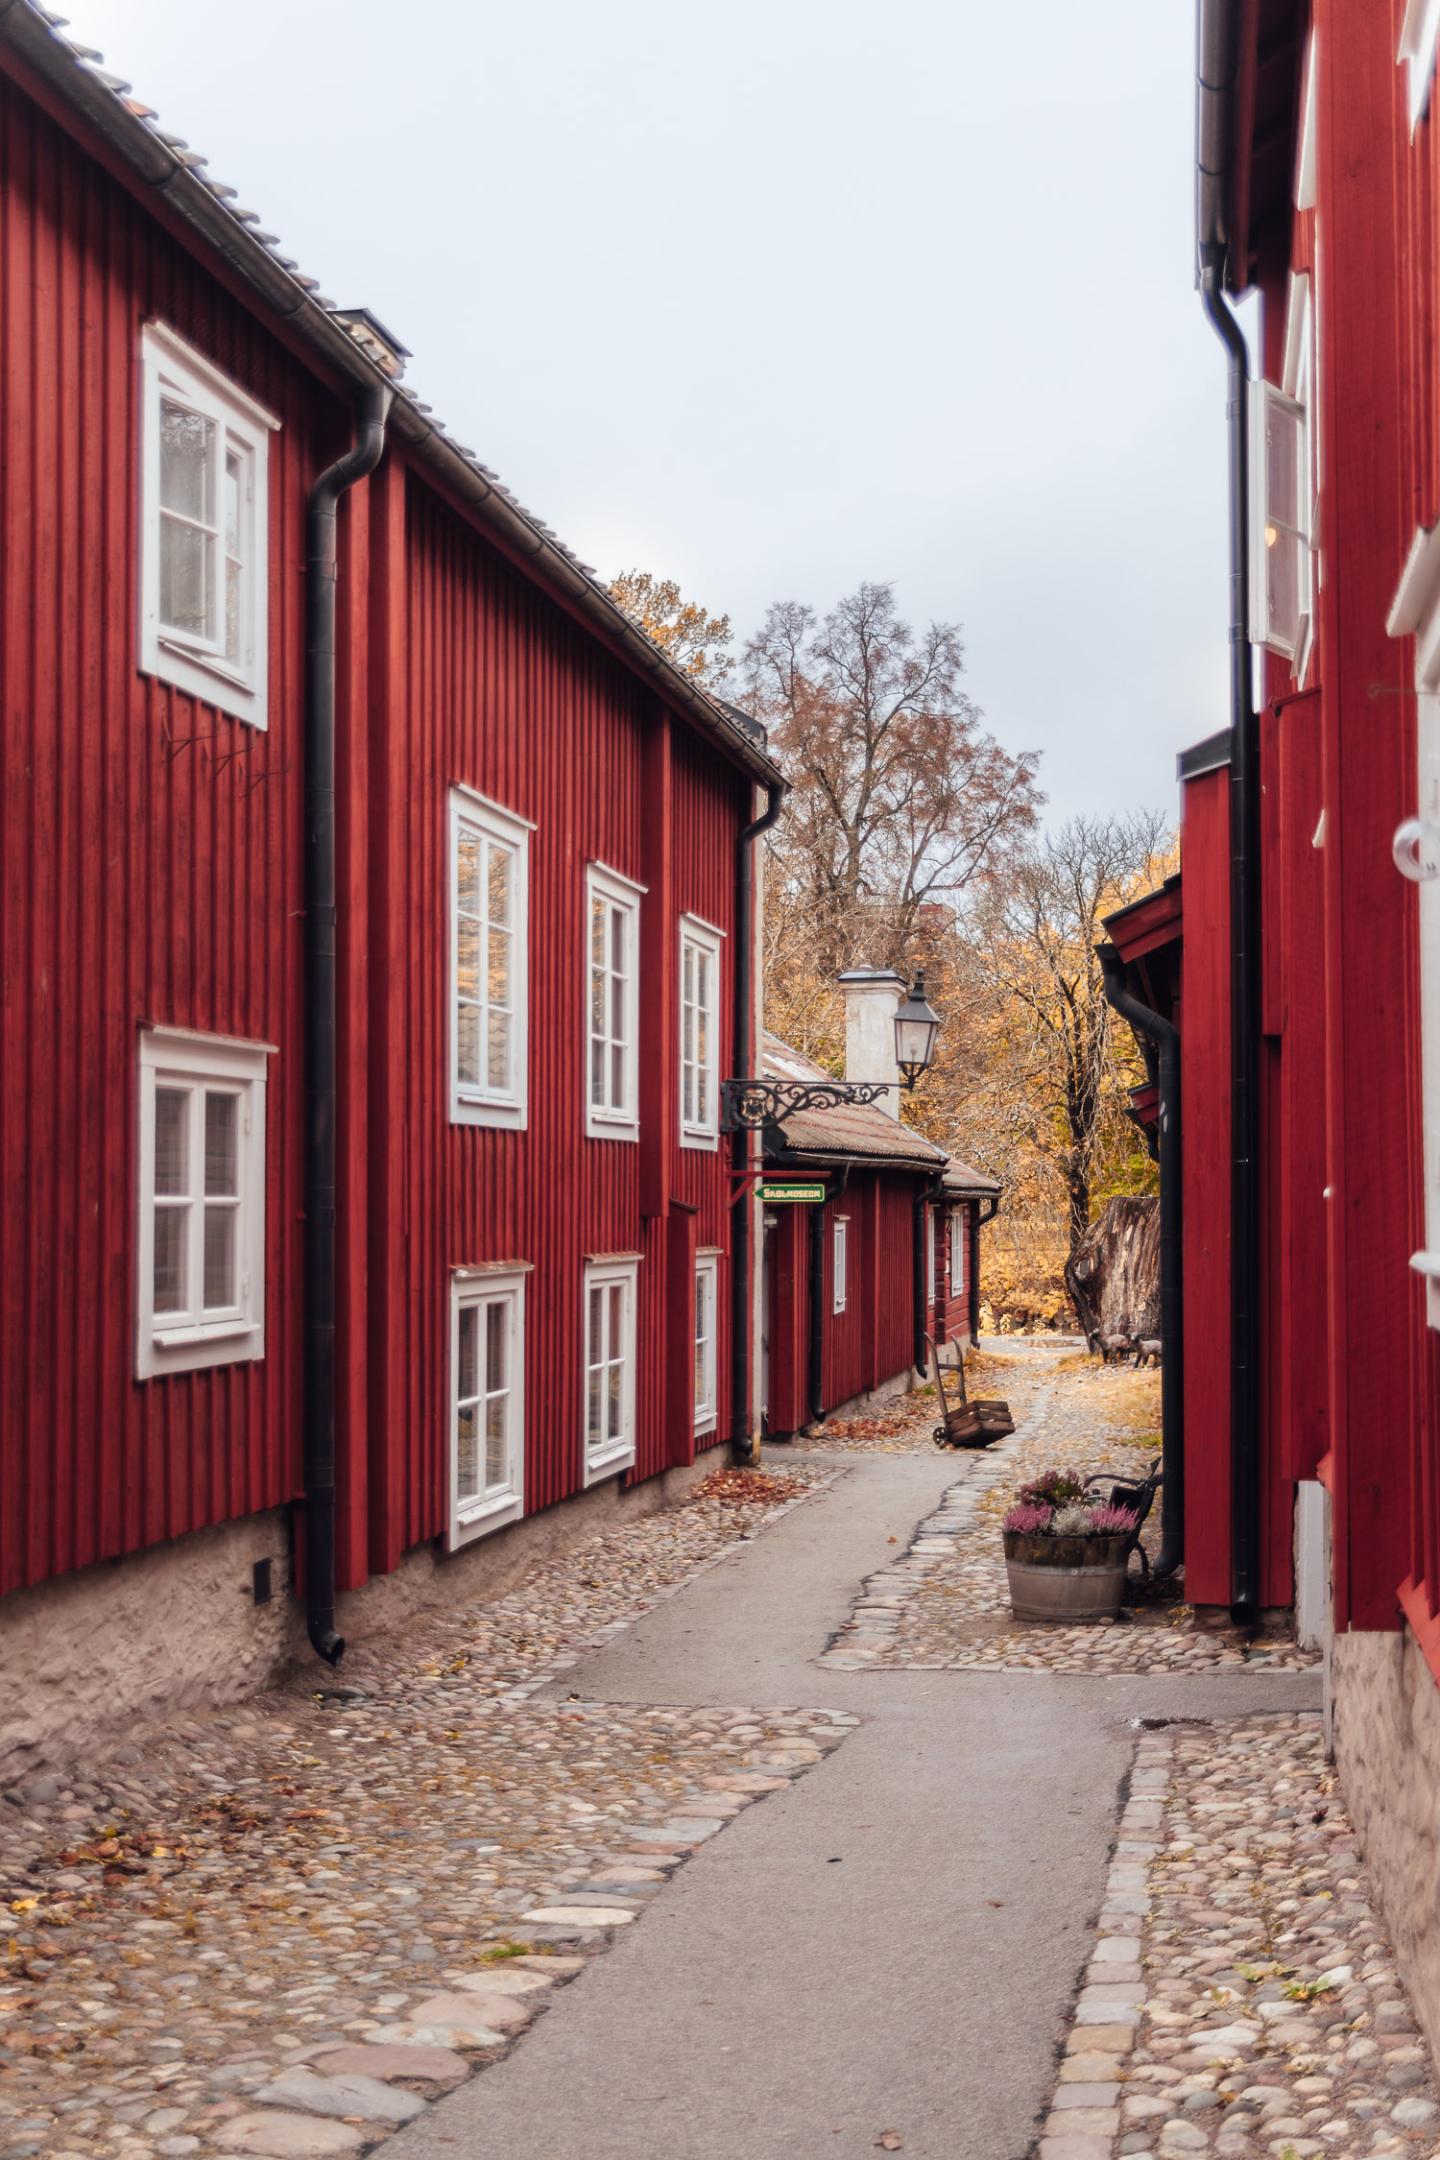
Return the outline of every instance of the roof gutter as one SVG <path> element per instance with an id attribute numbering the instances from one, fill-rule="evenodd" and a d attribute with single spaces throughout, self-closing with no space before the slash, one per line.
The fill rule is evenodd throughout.
<path id="1" fill-rule="evenodd" d="M 742 1128 L 733 1134 L 733 1167 L 736 1174 L 731 1233 L 731 1449 L 736 1464 L 758 1467 L 761 1451 L 759 1422 L 751 1415 L 749 1349 L 751 1338 L 751 1251 L 757 1198 L 750 1188 L 753 1134 Z M 734 1077 L 742 1081 L 754 1078 L 756 1061 L 755 1034 L 754 905 L 757 870 L 753 844 L 778 821 L 788 788 L 780 779 L 767 783 L 766 807 L 741 830 L 737 840 L 734 963 Z"/>
<path id="2" fill-rule="evenodd" d="M 203 163 L 177 139 L 161 137 L 126 100 L 128 86 L 84 63 L 29 0 L 0 0 L 0 36 L 68 107 L 78 111 L 114 153 L 215 251 L 256 296 L 349 383 L 369 394 L 378 386 L 395 389 L 386 373 L 297 273 L 287 268 L 258 235 L 258 218 L 232 208 L 196 170 Z M 764 785 L 783 779 L 778 767 L 753 740 L 629 618 L 597 580 L 587 574 L 547 529 L 508 495 L 497 479 L 449 437 L 410 392 L 397 394 L 389 432 L 420 452 L 511 553 L 529 561 L 596 629 L 740 767 Z"/>
<path id="3" fill-rule="evenodd" d="M 1248 355 L 1243 333 L 1224 295 L 1236 285 L 1236 265 L 1230 260 L 1225 194 L 1232 152 L 1231 121 L 1238 70 L 1240 11 L 1236 0 L 1199 0 L 1197 82 L 1197 257 L 1202 307 L 1226 351 L 1229 490 L 1230 790 L 1231 1100 L 1231 1612 L 1238 1625 L 1254 1625 L 1260 1606 L 1260 1196 L 1259 1133 L 1260 971 L 1260 802 L 1258 729 L 1251 701 L 1251 665 L 1248 629 L 1249 534 L 1247 421 Z"/>

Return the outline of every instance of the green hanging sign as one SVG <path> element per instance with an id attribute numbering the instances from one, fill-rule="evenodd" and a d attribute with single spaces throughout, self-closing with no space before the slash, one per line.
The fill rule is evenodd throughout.
<path id="1" fill-rule="evenodd" d="M 761 1198 L 764 1203 L 819 1204 L 825 1200 L 827 1187 L 823 1181 L 786 1181 L 782 1182 L 764 1182 L 761 1186 Z"/>

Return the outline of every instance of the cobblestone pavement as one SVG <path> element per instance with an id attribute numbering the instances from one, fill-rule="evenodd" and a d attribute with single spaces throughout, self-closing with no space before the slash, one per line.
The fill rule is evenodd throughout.
<path id="1" fill-rule="evenodd" d="M 1014 1377 L 997 1371 L 983 1385 L 1008 1388 L 1018 1427 L 1011 1439 L 963 1460 L 964 1470 L 898 1562 L 867 1579 L 855 1609 L 821 1663 L 841 1669 L 1031 1669 L 1065 1673 L 1201 1672 L 1240 1663 L 1286 1669 L 1314 1664 L 1317 1657 L 1284 1639 L 1247 1641 L 1234 1630 L 1197 1629 L 1186 1606 L 1134 1603 L 1115 1624 L 1058 1627 L 1012 1620 L 1000 1525 L 1017 1486 L 1053 1468 L 1131 1477 L 1145 1472 L 1159 1451 L 1158 1436 L 1147 1428 L 1158 1408 L 1158 1376 L 1032 1351 Z M 1158 1541 L 1158 1506 L 1145 1535 L 1152 1550 Z"/>
<path id="2" fill-rule="evenodd" d="M 1429 2061 L 1367 1890 L 1352 1831 L 1324 1759 L 1317 1718 L 1287 1714 L 1142 1737 L 1090 1964 L 1038 2149 L 1039 2160 L 1189 2160 L 1193 2154 L 1224 2160 L 1370 2159 L 1374 2155 L 1436 2153 L 1440 2116 Z"/>
<path id="3" fill-rule="evenodd" d="M 829 1478 L 807 1463 L 769 1484 L 723 1476 L 689 1504 L 609 1530 L 534 1570 L 518 1590 L 490 1605 L 467 1605 L 347 1664 L 347 1690 L 276 1692 L 229 1714 L 156 1727 L 85 1778 L 28 1778 L 0 1822 L 0 2160 L 55 2154 L 120 2160 L 254 2154 L 289 2160 L 356 2151 L 498 2054 L 586 1960 L 637 1918 L 670 1871 L 742 1809 L 819 1761 L 856 1721 L 843 1713 L 789 1709 L 671 1709 L 529 1699 L 558 1672 Z"/>
<path id="4" fill-rule="evenodd" d="M 811 1434 L 799 1433 L 785 1444 L 786 1452 L 885 1453 L 929 1452 L 934 1446 L 933 1435 L 942 1411 L 932 1383 L 897 1398 L 864 1415 L 828 1419 Z M 968 1384 L 971 1394 L 1002 1394 L 1022 1408 L 1054 1364 L 1058 1352 L 1041 1339 L 1033 1347 L 1017 1353 L 972 1352 L 967 1362 Z"/>

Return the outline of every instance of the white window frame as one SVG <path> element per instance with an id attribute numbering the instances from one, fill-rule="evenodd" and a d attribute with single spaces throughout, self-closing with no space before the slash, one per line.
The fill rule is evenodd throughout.
<path id="1" fill-rule="evenodd" d="M 636 1359 L 639 1256 L 601 1256 L 587 1262 L 584 1270 L 581 1321 L 582 1359 L 580 1413 L 585 1486 L 629 1469 L 635 1462 Z M 601 1433 L 592 1441 L 589 1412 L 590 1396 L 589 1379 L 592 1369 L 604 1371 L 618 1358 L 621 1368 L 621 1430 L 616 1436 Z M 602 1298 L 602 1329 L 606 1338 L 598 1344 L 591 1339 L 591 1291 L 622 1287 L 621 1341 L 618 1353 L 608 1337 L 610 1299 Z M 602 1413 L 607 1392 L 602 1384 L 599 1395 Z"/>
<path id="2" fill-rule="evenodd" d="M 697 1255 L 695 1274 L 695 1317 L 694 1346 L 697 1365 L 694 1410 L 694 1428 L 697 1434 L 715 1429 L 718 1416 L 717 1397 L 719 1288 L 719 1252 L 707 1251 Z"/>
<path id="3" fill-rule="evenodd" d="M 530 836 L 536 828 L 527 820 L 459 782 L 449 789 L 446 896 L 448 964 L 447 999 L 450 1117 L 452 1123 L 523 1131 L 528 1124 L 528 1065 Z M 510 1019 L 512 1023 L 511 1082 L 505 1089 L 460 1078 L 459 891 L 459 857 L 462 835 L 478 838 L 485 850 L 501 848 L 514 859 Z M 479 968 L 480 981 L 485 979 L 486 960 L 483 948 Z M 482 1070 L 484 1065 L 486 1036 L 482 1018 Z M 482 924 L 482 948 L 489 929 Z M 482 1016 L 490 1007 L 480 1000 Z"/>
<path id="4" fill-rule="evenodd" d="M 582 965 L 585 1131 L 588 1138 L 638 1141 L 640 903 L 647 889 L 599 862 L 587 865 L 583 929 L 584 957 Z M 624 925 L 624 988 L 622 1000 L 622 1035 L 593 1034 L 592 999 L 594 967 L 592 952 L 592 916 L 597 901 L 617 912 Z M 607 1075 L 610 1053 L 617 1042 L 625 1048 L 623 1099 L 597 1106 L 592 1099 L 593 1047 L 597 1040 L 605 1045 Z M 614 976 L 607 962 L 605 969 L 607 981 Z M 606 1012 L 610 1016 L 610 1001 L 607 989 Z"/>
<path id="5" fill-rule="evenodd" d="M 270 1045 L 161 1026 L 140 1034 L 138 1106 L 137 1377 L 142 1380 L 264 1357 L 265 1222 L 265 1098 Z M 236 1213 L 234 1256 L 237 1295 L 230 1307 L 206 1308 L 203 1303 L 204 1098 L 207 1091 L 238 1096 L 235 1195 L 225 1197 Z M 155 1212 L 167 1204 L 188 1208 L 192 1225 L 187 1270 L 192 1296 L 183 1311 L 156 1313 L 154 1302 Z M 169 1086 L 187 1093 L 187 1193 L 173 1196 L 156 1196 L 155 1114 L 157 1090 Z"/>
<path id="6" fill-rule="evenodd" d="M 678 1055 L 680 1146 L 714 1151 L 718 1147 L 719 1035 L 722 1005 L 722 951 L 725 933 L 694 915 L 681 917 L 677 987 L 680 1034 Z M 708 967 L 709 997 L 703 1008 L 698 1000 L 687 1000 L 685 986 L 686 953 L 703 958 Z M 689 1032 L 692 1013 L 697 1014 L 703 1009 L 706 1014 L 708 1050 L 704 1060 L 690 1054 Z M 687 1116 L 686 1082 L 693 1071 L 696 1083 Z M 695 1099 L 703 1088 L 705 1100 L 702 1108 Z"/>
<path id="7" fill-rule="evenodd" d="M 1396 863 L 1418 886 L 1424 1248 L 1410 1256 L 1410 1266 L 1424 1279 L 1427 1324 L 1440 1331 L 1440 527 L 1416 532 L 1386 626 L 1392 637 L 1414 636 L 1414 680 L 1417 696 L 1417 810 L 1396 832 L 1394 848 Z"/>
<path id="8" fill-rule="evenodd" d="M 525 1293 L 529 1264 L 510 1263 L 455 1271 L 451 1291 L 448 1409 L 448 1549 L 453 1551 L 520 1518 L 524 1513 L 525 1471 Z M 482 1473 L 481 1491 L 462 1500 L 459 1489 L 460 1341 L 462 1312 L 468 1309 L 479 1311 L 477 1354 L 484 1358 L 487 1311 L 499 1307 L 505 1332 L 506 1477 L 492 1486 Z M 482 1415 L 477 1441 L 479 1463 L 488 1468 L 486 1418 Z M 486 1373 L 477 1373 L 481 1385 L 473 1401 L 482 1406 L 501 1391 L 488 1388 Z"/>
<path id="9" fill-rule="evenodd" d="M 964 1294 L 966 1287 L 965 1249 L 968 1224 L 967 1211 L 963 1205 L 952 1208 L 949 1213 L 948 1231 L 949 1254 L 948 1252 L 950 1294 L 952 1299 Z"/>
<path id="10" fill-rule="evenodd" d="M 832 1225 L 832 1312 L 837 1315 L 846 1312 L 848 1300 L 848 1216 L 836 1215 Z"/>
<path id="11" fill-rule="evenodd" d="M 258 729 L 267 727 L 268 601 L 268 471 L 270 434 L 281 425 L 276 418 L 163 323 L 146 323 L 141 344 L 142 407 L 140 498 L 140 669 Z M 178 403 L 209 420 L 214 426 L 217 464 L 214 606 L 218 633 L 208 637 L 187 632 L 161 619 L 161 400 Z M 233 452 L 241 463 L 239 653 L 227 657 L 223 636 L 225 581 L 223 483 L 225 458 Z"/>
<path id="12" fill-rule="evenodd" d="M 925 1210 L 926 1224 L 925 1252 L 926 1256 L 926 1277 L 925 1298 L 927 1313 L 933 1314 L 937 1292 L 938 1235 L 937 1231 L 938 1211 L 934 1206 L 927 1205 Z"/>
<path id="13" fill-rule="evenodd" d="M 1307 44 L 1301 100 L 1301 115 L 1293 202 L 1298 211 L 1307 211 L 1315 208 L 1317 191 L 1317 33 L 1312 29 Z"/>
<path id="14" fill-rule="evenodd" d="M 1250 384 L 1250 634 L 1252 641 L 1291 660 L 1297 682 L 1303 687 L 1312 646 L 1316 569 L 1313 555 L 1318 527 L 1318 479 L 1313 418 L 1314 333 L 1309 274 L 1297 273 L 1290 280 L 1282 387 L 1258 378 Z M 1270 445 L 1272 427 L 1294 432 L 1298 524 L 1283 523 L 1272 507 Z M 1297 550 L 1296 619 L 1293 628 L 1277 619 L 1272 610 L 1268 564 L 1272 548 L 1287 544 Z"/>
<path id="15" fill-rule="evenodd" d="M 1402 26 L 1396 63 L 1407 69 L 1407 105 L 1412 139 L 1427 110 L 1440 36 L 1440 0 L 1408 0 Z"/>

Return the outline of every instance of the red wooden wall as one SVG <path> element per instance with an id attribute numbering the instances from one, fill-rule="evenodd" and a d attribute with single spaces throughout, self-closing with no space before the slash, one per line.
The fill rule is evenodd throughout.
<path id="1" fill-rule="evenodd" d="M 533 1513 L 582 1486 L 582 1279 L 585 1254 L 640 1252 L 636 1477 L 693 1459 L 693 1432 L 664 1408 L 676 1399 L 673 1359 L 690 1375 L 694 1252 L 729 1245 L 728 1153 L 680 1148 L 675 1109 L 677 1038 L 675 959 L 681 914 L 693 911 L 728 933 L 734 912 L 735 833 L 749 806 L 745 780 L 699 748 L 649 695 L 516 573 L 413 472 L 406 480 L 392 465 L 375 493 L 403 533 L 404 598 L 383 732 L 387 767 L 371 811 L 371 856 L 383 858 L 387 980 L 371 1001 L 385 1041 L 384 1205 L 375 1210 L 370 1255 L 370 1332 L 384 1344 L 385 1391 L 370 1406 L 372 1504 L 366 1539 L 370 1568 L 391 1568 L 405 1548 L 442 1530 L 447 1503 L 449 1281 L 454 1268 L 510 1258 L 534 1263 L 527 1289 L 526 1506 Z M 450 1124 L 447 1111 L 446 824 L 449 789 L 459 781 L 531 820 L 530 1111 L 524 1133 Z M 641 912 L 642 1007 L 650 1028 L 638 1143 L 585 1138 L 582 1004 L 585 868 L 598 860 L 648 888 Z M 729 1430 L 728 1267 L 720 1268 L 719 1419 L 709 1445 Z M 733 950 L 727 941 L 722 968 L 721 1069 L 730 1070 Z M 349 1575 L 362 1572 L 357 1538 Z"/>
<path id="2" fill-rule="evenodd" d="M 824 1248 L 823 1397 L 827 1412 L 897 1377 L 912 1366 L 915 1325 L 913 1227 L 916 1181 L 854 1168 L 842 1193 L 833 1189 L 822 1210 Z M 808 1421 L 809 1295 L 808 1206 L 778 1207 L 771 1262 L 769 1429 L 776 1435 L 796 1431 Z M 834 1312 L 834 1222 L 837 1215 L 848 1219 L 846 1311 Z"/>
<path id="3" fill-rule="evenodd" d="M 0 1590 L 290 1499 L 298 1480 L 298 1336 L 285 1298 L 268 1298 L 264 1361 L 135 1381 L 138 1036 L 144 1023 L 180 1025 L 278 1043 L 268 1083 L 267 1273 L 273 1286 L 299 1269 L 300 736 L 304 497 L 314 471 L 348 439 L 349 419 L 235 300 L 4 74 L 0 72 L 0 562 L 3 566 L 0 927 Z M 269 730 L 261 733 L 136 671 L 140 326 L 152 315 L 166 321 L 280 417 L 270 456 Z"/>
<path id="4" fill-rule="evenodd" d="M 1186 1592 L 1192 1604 L 1230 1604 L 1230 1185 L 1229 770 L 1224 768 L 1187 781 L 1182 797 L 1182 855 L 1184 886 L 1184 1007 L 1181 1047 L 1183 1122 L 1183 1229 L 1186 1468 Z"/>
<path id="5" fill-rule="evenodd" d="M 267 328 L 161 201 L 85 150 L 5 52 L 0 70 L 0 687 L 0 1428 L 0 1591 L 292 1500 L 300 1493 L 302 698 L 305 496 L 316 472 L 353 438 L 352 406 Z M 348 495 L 341 517 L 338 728 L 340 931 L 339 1535 L 344 1586 L 445 1527 L 450 1270 L 491 1257 L 534 1258 L 528 1294 L 527 1504 L 543 1507 L 580 1484 L 581 1263 L 586 1251 L 641 1250 L 636 1477 L 690 1459 L 694 1254 L 729 1244 L 729 1150 L 681 1150 L 676 1127 L 676 950 L 681 912 L 732 927 L 737 829 L 751 811 L 750 783 L 437 498 L 392 445 L 377 475 Z M 280 418 L 269 457 L 269 729 L 259 732 L 137 672 L 139 333 L 149 317 L 164 319 Z M 157 1022 L 268 1042 L 265 1343 L 262 1361 L 135 1381 L 138 1031 Z M 450 782 L 465 779 L 537 820 L 532 852 L 531 1128 L 524 1136 L 450 1127 L 445 1065 L 446 811 Z M 640 1145 L 585 1141 L 581 1089 L 581 892 L 592 856 L 648 884 L 641 926 L 646 1075 Z M 721 1257 L 718 1304 L 716 1445 L 729 1424 L 729 1286 Z M 730 1065 L 734 952 L 727 941 L 722 971 L 720 1070 Z"/>

